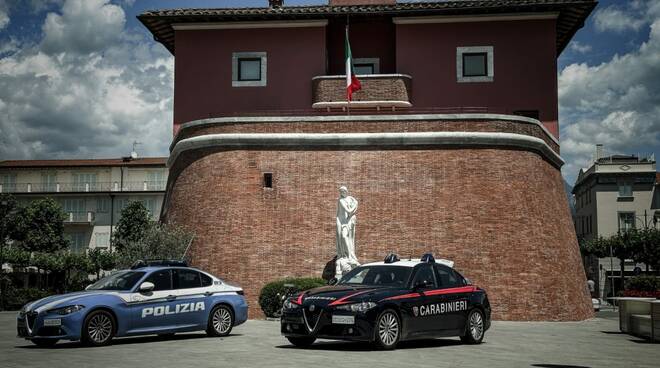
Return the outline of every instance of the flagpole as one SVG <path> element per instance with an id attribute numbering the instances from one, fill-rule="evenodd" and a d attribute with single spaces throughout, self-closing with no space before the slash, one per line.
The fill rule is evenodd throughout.
<path id="1" fill-rule="evenodd" d="M 351 15 L 347 14 L 346 33 L 345 37 L 346 37 L 347 40 L 349 40 L 349 32 L 350 16 Z M 347 104 L 347 116 L 350 116 L 350 100 L 347 92 L 346 96 Z M 346 71 L 347 75 L 349 72 L 347 69 Z M 348 79 L 348 74 L 347 77 Z"/>

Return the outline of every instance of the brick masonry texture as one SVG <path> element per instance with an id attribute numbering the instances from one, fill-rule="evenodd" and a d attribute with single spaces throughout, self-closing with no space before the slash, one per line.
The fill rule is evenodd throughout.
<path id="1" fill-rule="evenodd" d="M 234 123 L 196 126 L 182 130 L 175 138 L 175 142 L 190 137 L 208 134 L 231 133 L 360 133 L 383 132 L 428 132 L 451 131 L 500 132 L 523 134 L 543 139 L 555 152 L 559 153 L 559 147 L 539 126 L 514 121 L 495 120 L 491 121 L 406 121 L 384 122 L 307 122 L 303 121 L 291 123 Z"/>
<path id="2" fill-rule="evenodd" d="M 385 76 L 379 77 L 360 78 L 361 90 L 354 93 L 352 97 L 353 101 L 411 101 L 412 82 L 410 77 L 400 76 Z M 346 81 L 345 77 L 331 78 L 326 78 L 313 80 L 313 103 L 322 102 L 342 102 L 346 101 Z"/>
<path id="3" fill-rule="evenodd" d="M 589 319 L 593 314 L 560 171 L 533 152 L 509 149 L 476 149 L 467 147 L 423 150 L 317 150 L 277 151 L 269 150 L 189 151 L 181 155 L 171 171 L 165 219 L 194 231 L 195 239 L 191 250 L 194 265 L 243 286 L 250 305 L 250 318 L 263 317 L 258 305 L 258 294 L 264 283 L 285 277 L 319 276 L 335 251 L 335 217 L 339 185 L 346 185 L 359 201 L 356 243 L 358 257 L 362 263 L 381 260 L 389 252 L 416 258 L 426 252 L 433 252 L 435 256 L 455 260 L 456 269 L 488 292 L 493 309 L 493 318 L 500 320 L 544 320 L 563 321 Z M 273 172 L 274 189 L 262 188 L 263 172 Z"/>

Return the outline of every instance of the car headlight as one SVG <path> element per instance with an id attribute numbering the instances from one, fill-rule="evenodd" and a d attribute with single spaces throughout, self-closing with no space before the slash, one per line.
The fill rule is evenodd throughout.
<path id="1" fill-rule="evenodd" d="M 283 305 L 283 309 L 296 309 L 300 307 L 298 304 L 292 302 L 288 299 L 284 301 Z"/>
<path id="2" fill-rule="evenodd" d="M 354 312 L 365 312 L 375 307 L 377 303 L 373 302 L 362 302 L 360 303 L 356 303 L 337 306 L 336 309 L 340 310 L 344 310 Z"/>
<path id="3" fill-rule="evenodd" d="M 54 313 L 62 315 L 67 315 L 78 311 L 84 308 L 84 306 L 80 305 L 71 305 L 73 306 L 68 306 L 60 308 L 54 309 L 47 311 L 50 313 Z"/>

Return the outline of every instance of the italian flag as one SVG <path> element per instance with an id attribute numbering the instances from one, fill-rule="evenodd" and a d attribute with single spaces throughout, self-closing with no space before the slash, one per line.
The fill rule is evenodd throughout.
<path id="1" fill-rule="evenodd" d="M 353 66 L 353 62 L 351 50 L 349 40 L 349 31 L 348 26 L 346 26 L 345 45 L 346 69 L 346 82 L 347 100 L 352 101 L 352 93 L 361 89 L 361 83 L 357 78 L 354 73 Z"/>

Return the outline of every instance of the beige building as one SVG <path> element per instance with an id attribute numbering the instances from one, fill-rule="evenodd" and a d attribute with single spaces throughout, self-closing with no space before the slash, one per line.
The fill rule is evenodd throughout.
<path id="1" fill-rule="evenodd" d="M 575 227 L 578 238 L 586 240 L 601 236 L 605 237 L 633 227 L 640 228 L 656 226 L 660 215 L 658 199 L 656 165 L 654 155 L 604 155 L 602 145 L 597 145 L 594 160 L 590 167 L 581 169 L 573 189 L 575 208 Z M 612 294 L 612 289 L 621 291 L 621 279 L 620 264 L 617 258 L 588 258 L 584 260 L 587 276 L 596 282 L 598 297 L 605 297 Z M 626 261 L 624 277 L 632 276 L 635 267 L 640 266 L 644 269 L 643 265 L 637 265 L 632 260 Z"/>
<path id="2" fill-rule="evenodd" d="M 138 158 L 134 155 L 130 157 L 115 159 L 51 160 L 28 160 L 0 161 L 0 192 L 13 194 L 21 206 L 35 199 L 47 197 L 51 197 L 59 202 L 67 215 L 65 222 L 65 232 L 71 241 L 71 251 L 80 252 L 90 248 L 111 248 L 111 239 L 121 211 L 130 201 L 141 201 L 150 212 L 153 219 L 157 220 L 160 214 L 167 178 L 166 158 Z"/>

